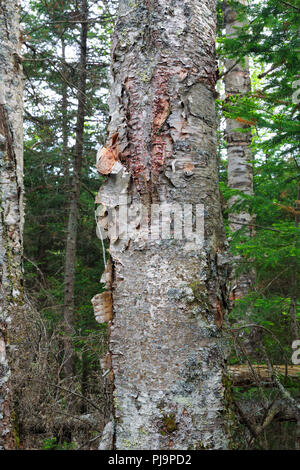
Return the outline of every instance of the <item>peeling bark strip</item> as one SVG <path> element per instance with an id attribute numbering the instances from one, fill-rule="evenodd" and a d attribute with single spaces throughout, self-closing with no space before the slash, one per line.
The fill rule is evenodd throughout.
<path id="1" fill-rule="evenodd" d="M 11 411 L 11 390 L 10 371 L 11 361 L 8 348 L 8 338 L 14 319 L 21 307 L 23 301 L 22 284 L 22 239 L 23 217 L 23 167 L 22 162 L 23 156 L 22 141 L 22 73 L 20 55 L 19 26 L 18 6 L 17 1 L 9 0 L 0 0 L 0 449 L 11 449 L 15 447 Z"/>
<path id="2" fill-rule="evenodd" d="M 114 423 L 109 424 L 100 448 L 131 449 L 226 449 L 228 441 L 225 430 L 226 411 L 222 379 L 225 355 L 222 322 L 226 314 L 228 291 L 226 283 L 228 271 L 218 187 L 215 102 L 214 94 L 217 69 L 215 53 L 216 11 L 215 0 L 157 0 L 137 1 L 121 0 L 112 47 L 111 88 L 109 139 L 105 149 L 111 149 L 113 136 L 117 134 L 115 145 L 118 162 L 97 195 L 97 221 L 100 227 L 105 226 L 106 210 L 118 208 L 120 194 L 128 196 L 129 204 L 142 203 L 148 208 L 152 203 L 205 204 L 205 242 L 201 249 L 191 248 L 186 240 L 145 240 L 137 223 L 136 237 L 130 240 L 115 238 L 110 240 L 111 265 L 102 279 L 112 294 L 113 318 L 108 322 L 109 342 L 114 378 Z M 106 170 L 111 166 L 109 157 L 105 166 L 104 155 L 111 157 L 103 149 L 99 154 L 98 168 Z M 97 317 L 106 316 L 99 309 L 105 298 L 95 299 Z"/>

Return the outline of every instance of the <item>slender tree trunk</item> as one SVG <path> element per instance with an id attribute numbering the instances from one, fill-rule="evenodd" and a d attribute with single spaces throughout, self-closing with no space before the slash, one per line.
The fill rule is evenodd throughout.
<path id="1" fill-rule="evenodd" d="M 244 194 L 253 195 L 253 172 L 251 142 L 251 128 L 247 125 L 232 119 L 226 118 L 226 133 L 228 164 L 228 185 L 233 189 L 241 190 Z M 224 78 L 226 96 L 243 96 L 251 90 L 251 87 L 248 58 L 245 58 L 245 64 L 239 63 L 235 65 L 235 60 L 226 60 L 225 65 L 227 72 Z M 250 286 L 254 283 L 255 275 L 253 272 L 242 272 L 236 280 L 233 292 L 233 299 L 238 299 L 243 297 L 248 293 Z M 247 212 L 230 213 L 230 227 L 233 232 L 237 231 L 249 224 L 246 231 L 251 237 L 251 223 L 253 223 L 253 216 Z M 226 36 L 234 38 L 237 34 L 235 28 L 243 26 L 237 19 L 237 14 L 233 7 L 225 3 L 225 14 Z M 229 206 L 233 205 L 237 197 L 233 196 L 229 202 Z M 248 129 L 248 132 L 236 132 L 238 128 Z M 245 5 L 247 0 L 238 0 Z M 242 261 L 237 258 L 237 262 Z"/>
<path id="2" fill-rule="evenodd" d="M 67 69 L 65 51 L 65 42 L 63 37 L 61 41 L 62 53 L 62 70 L 63 74 L 62 85 L 62 102 L 61 106 L 62 112 L 62 128 L 63 150 L 64 179 L 67 194 L 69 190 L 69 179 L 70 173 L 68 139 L 69 132 L 68 123 L 68 85 L 66 80 L 67 78 Z"/>
<path id="3" fill-rule="evenodd" d="M 81 11 L 82 19 L 81 28 L 80 55 L 78 91 L 77 97 L 78 101 L 76 132 L 76 140 L 74 152 L 74 163 L 68 223 L 67 231 L 66 252 L 65 258 L 64 299 L 65 346 L 64 344 L 65 361 L 64 370 L 66 378 L 72 376 L 74 372 L 74 355 L 71 338 L 74 332 L 74 293 L 75 275 L 76 253 L 79 202 L 80 196 L 81 173 L 82 167 L 83 141 L 86 99 L 86 88 L 87 72 L 86 68 L 87 60 L 88 4 L 87 0 L 81 0 Z"/>
<path id="4" fill-rule="evenodd" d="M 11 365 L 11 356 L 8 344 L 16 318 L 20 313 L 23 305 L 22 268 L 23 197 L 23 101 L 23 80 L 20 51 L 21 47 L 19 24 L 19 9 L 17 0 L 0 0 L 0 449 L 11 449 L 15 447 L 15 441 L 12 420 L 12 396 L 10 375 Z"/>
<path id="5" fill-rule="evenodd" d="M 112 172 L 100 190 L 96 200 L 99 205 L 97 222 L 103 237 L 106 211 L 123 210 L 122 201 L 128 199 L 128 210 L 134 230 L 130 237 L 110 234 L 110 260 L 103 278 L 109 290 L 93 299 L 96 317 L 100 322 L 108 321 L 110 358 L 105 363 L 106 372 L 114 381 L 114 419 L 107 425 L 99 448 L 132 449 L 226 449 L 228 444 L 224 425 L 226 420 L 223 378 L 225 352 L 222 325 L 227 307 L 227 259 L 224 253 L 224 235 L 218 187 L 215 93 L 217 70 L 215 51 L 216 19 L 216 5 L 214 0 L 147 0 L 132 9 L 130 0 L 121 0 L 112 47 L 112 76 L 108 146 L 99 152 L 98 170 L 105 174 Z M 186 239 L 151 239 L 147 237 L 150 209 L 163 202 L 180 206 L 204 204 L 204 243 L 199 245 Z M 142 203 L 145 220 L 134 216 L 135 203 Z M 152 236 L 159 228 L 159 221 L 151 223 Z"/>

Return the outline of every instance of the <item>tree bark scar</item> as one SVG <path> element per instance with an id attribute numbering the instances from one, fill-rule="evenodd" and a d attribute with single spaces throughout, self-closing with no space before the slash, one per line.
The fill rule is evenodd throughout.
<path id="1" fill-rule="evenodd" d="M 15 162 L 15 158 L 13 150 L 13 139 L 12 134 L 9 128 L 7 115 L 4 104 L 0 104 L 0 132 L 6 139 L 6 141 L 4 145 L 6 145 L 7 151 L 8 159 Z"/>
<path id="2" fill-rule="evenodd" d="M 169 116 L 171 108 L 170 99 L 168 92 L 168 87 L 170 75 L 170 68 L 165 66 L 158 66 L 152 77 L 153 87 L 152 125 L 153 129 L 151 139 L 152 144 L 151 159 L 151 173 L 158 174 L 162 169 L 166 159 L 172 155 L 173 149 L 172 141 L 170 138 L 169 132 L 164 132 L 164 127 Z"/>
<path id="3" fill-rule="evenodd" d="M 127 77 L 124 84 L 128 99 L 127 112 L 127 122 L 128 140 L 130 143 L 130 153 L 127 157 L 126 162 L 126 166 L 137 184 L 137 189 L 142 191 L 145 190 L 144 179 L 139 176 L 146 171 L 145 160 L 148 153 L 145 143 L 145 139 L 143 125 L 143 117 L 140 111 L 140 100 L 139 85 L 135 78 L 131 78 Z"/>
<path id="4" fill-rule="evenodd" d="M 221 328 L 223 323 L 223 315 L 222 304 L 220 300 L 218 299 L 217 298 L 215 309 L 216 307 L 216 323 L 219 328 Z"/>

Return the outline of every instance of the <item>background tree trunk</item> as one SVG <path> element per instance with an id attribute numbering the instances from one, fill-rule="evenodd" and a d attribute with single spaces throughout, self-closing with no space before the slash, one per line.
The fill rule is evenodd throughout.
<path id="1" fill-rule="evenodd" d="M 251 144 L 251 128 L 247 125 L 232 119 L 226 118 L 226 134 L 228 165 L 228 187 L 242 191 L 244 194 L 253 195 L 253 172 Z M 243 65 L 241 61 L 237 64 L 235 60 L 229 59 L 225 60 L 225 65 L 227 73 L 224 78 L 226 97 L 237 96 L 242 96 L 251 91 L 251 85 L 249 67 L 249 59 L 246 57 Z M 254 272 L 242 272 L 236 281 L 233 293 L 234 300 L 246 296 L 250 288 L 253 284 L 255 277 Z M 226 36 L 233 38 L 237 36 L 236 28 L 242 26 L 242 23 L 237 20 L 237 11 L 230 5 L 225 2 L 225 14 Z M 247 232 L 251 237 L 251 228 L 250 224 L 253 223 L 253 216 L 245 212 L 231 213 L 229 216 L 231 230 L 234 232 L 243 228 L 248 224 Z M 229 205 L 231 207 L 236 202 L 237 196 L 230 198 Z M 237 132 L 236 129 L 248 129 L 248 132 Z M 246 0 L 238 0 L 245 5 Z"/>
<path id="2" fill-rule="evenodd" d="M 112 318 L 110 292 L 93 299 L 96 317 L 101 321 L 109 321 L 109 343 L 114 381 L 114 422 L 108 424 L 100 448 L 131 449 L 226 449 L 228 444 L 224 421 L 226 420 L 223 378 L 225 351 L 221 324 L 227 308 L 227 259 L 224 253 L 224 235 L 219 196 L 216 145 L 215 85 L 217 74 L 215 51 L 216 5 L 214 0 L 199 1 L 195 0 L 182 1 L 148 0 L 131 9 L 129 0 L 121 0 L 112 47 L 112 77 L 108 149 L 101 149 L 98 170 L 109 173 L 109 155 L 119 159 L 107 181 L 101 188 L 96 201 L 99 205 L 98 224 L 103 227 L 105 210 L 121 209 L 118 196 L 128 197 L 130 211 L 136 201 L 149 210 L 153 203 L 204 204 L 205 222 L 205 239 L 202 248 L 192 247 L 187 240 L 147 240 L 138 221 L 132 221 L 137 232 L 130 238 L 110 238 L 111 271 L 108 263 L 105 279 L 112 294 L 113 314 Z"/>
<path id="3" fill-rule="evenodd" d="M 78 89 L 77 99 L 78 99 L 76 134 L 76 140 L 74 152 L 74 159 L 73 174 L 67 232 L 65 263 L 65 274 L 64 283 L 65 287 L 64 294 L 64 314 L 65 332 L 64 351 L 65 359 L 64 368 L 65 376 L 70 378 L 74 373 L 74 354 L 71 337 L 74 333 L 74 292 L 75 278 L 78 214 L 80 194 L 83 147 L 83 139 L 86 101 L 87 59 L 88 5 L 87 0 L 81 0 L 81 16 L 82 20 L 81 27 L 80 54 Z"/>
<path id="4" fill-rule="evenodd" d="M 23 303 L 22 243 L 23 223 L 23 115 L 23 94 L 22 71 L 20 51 L 21 47 L 19 24 L 19 9 L 17 0 L 0 0 L 0 142 L 0 449 L 12 449 L 15 445 L 11 406 L 12 398 L 10 374 L 11 364 L 11 351 L 8 346 L 9 340 L 16 318 L 20 314 Z"/>
<path id="5" fill-rule="evenodd" d="M 61 103 L 62 121 L 62 146 L 64 166 L 64 175 L 66 192 L 68 193 L 69 188 L 70 170 L 69 154 L 68 139 L 69 134 L 68 117 L 68 95 L 67 72 L 67 66 L 66 61 L 65 48 L 66 48 L 64 39 L 62 37 L 61 41 L 62 55 L 62 73 L 63 77 L 62 84 L 62 99 Z"/>

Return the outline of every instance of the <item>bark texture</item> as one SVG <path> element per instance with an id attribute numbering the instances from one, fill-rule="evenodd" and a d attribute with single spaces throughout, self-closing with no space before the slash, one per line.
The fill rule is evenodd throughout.
<path id="1" fill-rule="evenodd" d="M 245 194 L 253 195 L 253 174 L 251 140 L 251 129 L 249 125 L 237 120 L 226 118 L 226 134 L 228 165 L 228 186 L 233 189 L 237 189 L 241 191 Z M 227 72 L 224 78 L 226 97 L 237 96 L 243 96 L 251 90 L 250 74 L 249 69 L 249 59 L 246 57 L 243 65 L 240 61 L 237 65 L 234 60 L 226 60 L 225 65 Z M 241 273 L 234 288 L 233 295 L 233 299 L 239 299 L 247 294 L 250 287 L 254 281 L 255 275 L 252 271 L 251 273 Z M 230 214 L 230 228 L 234 232 L 243 228 L 248 224 L 247 233 L 251 236 L 251 223 L 253 223 L 253 215 L 244 212 Z M 232 7 L 225 2 L 225 13 L 226 37 L 236 37 L 236 28 L 243 26 L 237 19 L 237 13 Z M 237 200 L 234 196 L 229 202 L 230 207 Z M 236 129 L 248 129 L 248 132 L 237 132 Z M 245 4 L 247 0 L 238 0 Z"/>
<path id="2" fill-rule="evenodd" d="M 251 162 L 252 158 L 251 143 L 251 129 L 248 124 L 244 124 L 243 122 L 238 120 L 226 119 L 226 133 L 228 160 L 228 183 L 231 188 L 240 190 L 247 194 L 253 194 L 253 170 Z M 227 72 L 224 78 L 226 95 L 228 98 L 247 94 L 251 89 L 251 87 L 248 58 L 244 58 L 244 65 L 241 61 L 236 65 L 234 60 L 228 59 L 225 64 Z M 226 4 L 225 11 L 226 37 L 234 38 L 236 35 L 236 28 L 240 27 L 244 25 L 237 20 L 237 13 L 231 6 Z M 236 231 L 241 228 L 241 224 L 251 223 L 251 217 L 248 213 L 232 214 L 232 230 Z M 248 129 L 248 132 L 237 132 L 236 129 Z M 238 0 L 243 4 L 246 0 Z"/>
<path id="3" fill-rule="evenodd" d="M 252 138 L 251 133 L 251 128 L 247 122 L 243 122 L 243 118 L 234 120 L 226 118 L 226 133 L 228 164 L 228 186 L 242 192 L 246 195 L 253 195 L 253 171 L 251 142 Z M 231 97 L 241 97 L 251 91 L 251 84 L 249 66 L 249 61 L 245 56 L 243 64 L 241 60 L 237 65 L 235 60 L 226 60 L 225 64 L 227 72 L 224 79 L 226 96 L 228 100 Z M 255 283 L 256 274 L 254 269 L 241 270 L 234 280 L 231 295 L 231 299 L 233 302 L 246 296 Z M 235 232 L 243 228 L 245 234 L 250 238 L 254 233 L 253 225 L 255 218 L 252 214 L 245 212 L 233 213 L 229 213 L 230 229 Z M 260 361 L 260 354 L 257 348 L 261 337 L 261 331 L 258 329 L 253 329 L 249 336 L 242 334 L 244 338 L 243 342 L 244 350 L 246 354 Z M 236 29 L 244 25 L 237 18 L 237 11 L 227 2 L 225 2 L 225 12 L 226 36 L 233 38 L 237 35 Z M 235 203 L 239 196 L 233 196 L 229 201 L 229 208 Z M 238 255 L 234 260 L 237 268 L 243 261 Z M 248 310 L 244 316 L 244 320 L 249 318 L 250 312 Z M 239 0 L 242 4 L 246 5 L 248 0 Z M 243 129 L 248 132 L 240 132 L 236 129 Z"/>
<path id="4" fill-rule="evenodd" d="M 98 169 L 103 173 L 111 173 L 97 195 L 99 227 L 104 228 L 106 211 L 114 208 L 119 210 L 119 195 L 128 198 L 129 210 L 138 201 L 148 210 L 153 203 L 204 204 L 205 224 L 205 239 L 202 248 L 191 247 L 189 241 L 169 239 L 148 240 L 139 219 L 131 218 L 136 233 L 131 238 L 111 236 L 109 248 L 111 258 L 103 278 L 110 292 L 95 297 L 93 301 L 98 321 L 108 321 L 110 359 L 104 362 L 114 384 L 114 423 L 109 423 L 99 448 L 133 449 L 227 449 L 226 420 L 223 378 L 225 351 L 222 326 L 227 307 L 227 259 L 224 253 L 224 235 L 219 197 L 216 146 L 215 84 L 217 75 L 215 51 L 216 19 L 216 5 L 214 0 L 152 0 L 138 1 L 120 0 L 118 15 L 112 46 L 111 91 L 109 137 L 106 148 L 99 152 Z"/>
<path id="5" fill-rule="evenodd" d="M 253 195 L 253 174 L 251 140 L 251 128 L 240 120 L 234 120 L 226 118 L 226 133 L 228 164 L 228 184 L 230 188 L 239 190 L 246 194 Z M 226 97 L 243 96 L 251 90 L 251 86 L 249 68 L 249 62 L 248 58 L 244 58 L 244 64 L 240 61 L 237 65 L 235 60 L 226 60 L 225 65 L 227 73 L 224 78 Z M 237 280 L 233 292 L 233 299 L 237 299 L 245 296 L 253 283 L 256 275 L 252 272 L 250 273 L 242 273 Z M 253 216 L 247 212 L 230 213 L 230 228 L 234 232 L 243 228 L 248 224 L 247 233 L 251 236 L 251 223 L 253 223 Z M 236 35 L 236 28 L 243 26 L 243 24 L 237 20 L 237 12 L 225 1 L 225 14 L 226 36 L 234 38 Z M 229 202 L 230 208 L 236 201 L 237 197 L 233 196 Z M 236 129 L 248 129 L 248 132 L 237 132 Z M 239 0 L 241 3 L 246 4 L 247 0 Z"/>
<path id="6" fill-rule="evenodd" d="M 0 0 L 0 7 L 0 449 L 14 449 L 14 437 L 11 406 L 11 382 L 10 378 L 11 360 L 11 347 L 9 347 L 9 336 L 16 317 L 22 308 L 23 300 L 22 277 L 22 239 L 23 217 L 23 171 L 22 124 L 23 108 L 22 97 L 23 93 L 22 72 L 20 50 L 19 9 L 17 0 Z"/>

